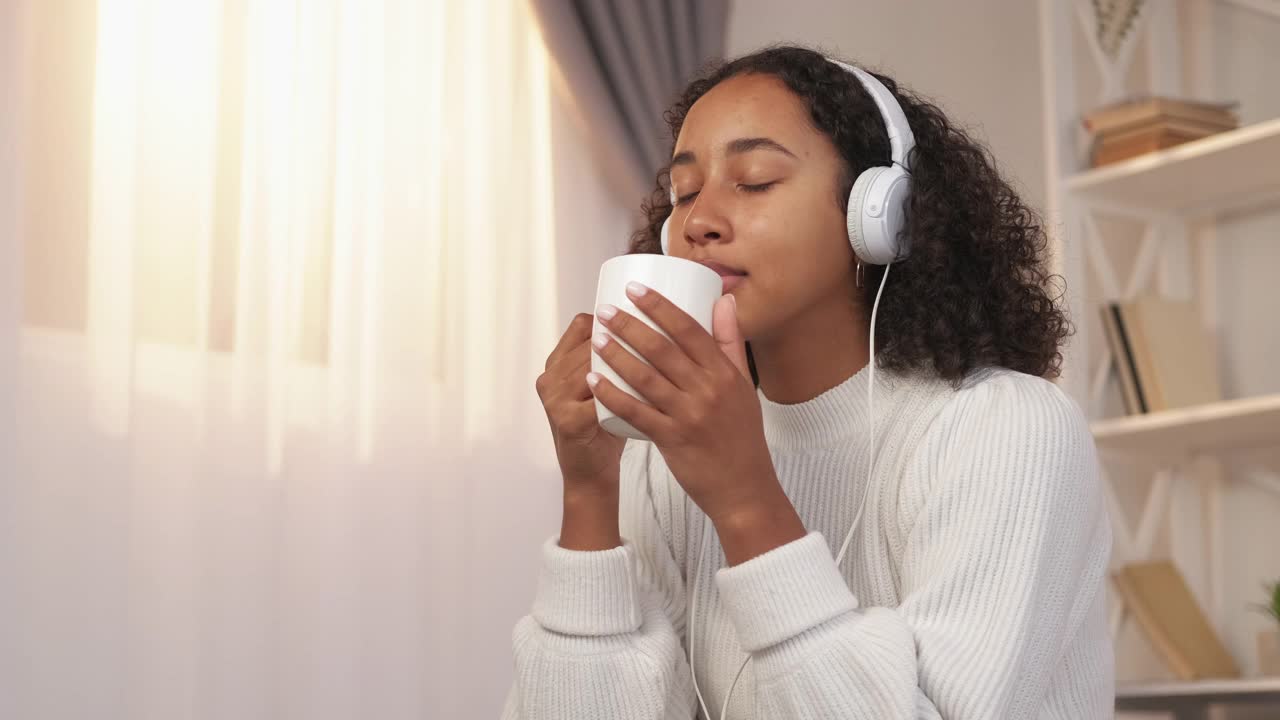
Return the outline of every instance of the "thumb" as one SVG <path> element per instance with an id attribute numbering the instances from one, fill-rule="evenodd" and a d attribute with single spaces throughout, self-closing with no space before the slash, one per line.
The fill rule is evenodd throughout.
<path id="1" fill-rule="evenodd" d="M 746 379 L 750 380 L 751 376 L 747 359 L 745 345 L 738 322 L 736 300 L 732 294 L 725 294 L 718 299 L 713 307 L 713 336 L 721 350 Z"/>

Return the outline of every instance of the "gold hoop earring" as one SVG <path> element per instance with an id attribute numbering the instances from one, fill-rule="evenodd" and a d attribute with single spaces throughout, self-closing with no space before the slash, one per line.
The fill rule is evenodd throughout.
<path id="1" fill-rule="evenodd" d="M 864 288 L 864 266 L 860 259 L 856 260 L 855 277 L 855 283 L 857 288 Z"/>

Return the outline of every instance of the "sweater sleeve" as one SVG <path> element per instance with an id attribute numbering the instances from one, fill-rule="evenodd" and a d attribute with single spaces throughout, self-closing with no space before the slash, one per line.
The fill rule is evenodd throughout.
<path id="1" fill-rule="evenodd" d="M 716 582 L 740 641 L 755 665 L 758 717 L 815 720 L 823 718 L 1110 718 L 1113 684 L 1110 640 L 1105 627 L 1103 587 L 1112 536 L 1101 493 L 1092 438 L 1077 405 L 1048 381 L 1024 376 L 998 378 L 958 391 L 937 416 L 908 463 L 903 481 L 923 497 L 904 531 L 899 577 L 901 602 L 897 608 L 861 607 L 840 574 L 825 537 L 815 532 L 738 565 L 717 571 Z"/>
<path id="2" fill-rule="evenodd" d="M 650 444 L 628 441 L 623 456 L 620 478 L 619 523 L 623 546 L 602 551 L 577 551 L 560 548 L 556 534 L 542 545 L 542 563 L 532 612 L 519 620 L 512 633 L 516 677 L 503 710 L 502 720 L 582 720 L 604 718 L 627 720 L 690 720 L 696 700 L 682 643 L 685 608 L 683 576 L 660 524 L 648 480 Z"/>

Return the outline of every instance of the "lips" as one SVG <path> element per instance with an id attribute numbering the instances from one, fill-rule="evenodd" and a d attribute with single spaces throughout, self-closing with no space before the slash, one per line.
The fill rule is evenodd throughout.
<path id="1" fill-rule="evenodd" d="M 722 277 L 722 293 L 728 293 L 743 282 L 748 274 L 747 272 L 718 262 L 707 259 L 704 259 L 695 261 L 714 271 Z"/>
<path id="2" fill-rule="evenodd" d="M 723 277 L 735 277 L 748 275 L 745 271 L 722 264 L 714 261 L 706 260 L 699 261 L 699 263 L 715 271 Z"/>

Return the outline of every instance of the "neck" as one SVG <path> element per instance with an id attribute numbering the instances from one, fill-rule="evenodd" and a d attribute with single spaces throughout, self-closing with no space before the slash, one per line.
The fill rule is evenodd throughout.
<path id="1" fill-rule="evenodd" d="M 868 322 L 851 299 L 851 289 L 842 289 L 842 294 L 806 311 L 793 320 L 787 322 L 782 330 L 770 336 L 751 340 L 751 349 L 761 391 L 771 401 L 782 404 L 794 404 L 808 401 L 841 383 L 867 365 L 869 358 Z"/>

